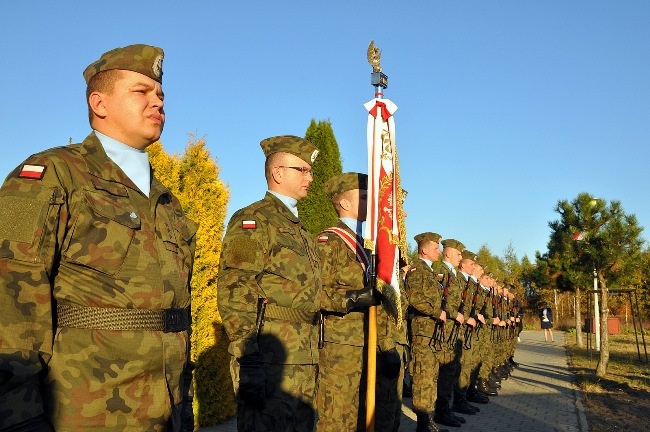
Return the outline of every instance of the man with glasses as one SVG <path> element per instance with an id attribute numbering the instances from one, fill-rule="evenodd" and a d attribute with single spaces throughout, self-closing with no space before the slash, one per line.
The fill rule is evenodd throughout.
<path id="1" fill-rule="evenodd" d="M 263 199 L 235 212 L 229 222 L 223 243 L 218 280 L 218 297 L 219 311 L 230 341 L 231 373 L 237 398 L 239 431 L 312 431 L 315 418 L 314 400 L 318 359 L 318 319 L 321 295 L 321 264 L 312 236 L 298 217 L 297 201 L 307 196 L 309 186 L 313 181 L 311 167 L 318 153 L 316 147 L 304 139 L 296 136 L 279 136 L 264 139 L 260 144 L 266 156 L 265 171 L 268 189 Z"/>

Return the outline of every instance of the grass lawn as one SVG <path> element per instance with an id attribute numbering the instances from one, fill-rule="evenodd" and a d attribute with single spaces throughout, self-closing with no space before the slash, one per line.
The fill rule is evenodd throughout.
<path id="1" fill-rule="evenodd" d="M 576 374 L 576 381 L 582 393 L 589 428 L 591 432 L 618 431 L 646 431 L 650 429 L 650 365 L 645 362 L 646 358 L 640 333 L 639 335 L 640 349 L 642 362 L 639 361 L 636 342 L 634 334 L 609 335 L 610 353 L 607 378 L 596 377 L 595 372 L 600 353 L 593 350 L 590 357 L 586 348 L 578 348 L 575 343 L 575 333 L 566 335 L 568 353 L 570 354 L 571 368 Z M 650 359 L 650 335 L 645 335 L 648 353 Z M 583 334 L 585 346 L 587 334 Z M 593 334 L 591 342 L 595 343 Z"/>

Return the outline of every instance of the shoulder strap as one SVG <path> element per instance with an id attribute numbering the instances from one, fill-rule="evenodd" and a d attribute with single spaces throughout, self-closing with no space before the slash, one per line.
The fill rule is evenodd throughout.
<path id="1" fill-rule="evenodd" d="M 367 271 L 369 264 L 369 259 L 365 250 L 356 237 L 352 235 L 345 230 L 341 228 L 337 227 L 331 227 L 322 231 L 321 233 L 328 232 L 334 233 L 340 237 L 344 242 L 356 255 L 358 260 L 362 266 L 364 272 Z"/>

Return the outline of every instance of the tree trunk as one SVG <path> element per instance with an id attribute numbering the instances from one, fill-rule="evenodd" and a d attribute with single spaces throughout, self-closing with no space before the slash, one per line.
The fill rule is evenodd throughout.
<path id="1" fill-rule="evenodd" d="M 575 294 L 575 308 L 576 330 L 576 343 L 577 347 L 582 348 L 583 346 L 582 319 L 581 310 L 580 305 L 581 307 L 581 291 L 579 287 L 576 287 Z"/>
<path id="2" fill-rule="evenodd" d="M 608 322 L 608 316 L 609 312 L 608 307 L 608 293 L 605 280 L 600 271 L 598 274 L 598 279 L 600 284 L 601 304 L 601 323 L 600 327 L 601 339 L 601 343 L 600 358 L 596 370 L 596 376 L 601 377 L 605 377 L 607 374 L 607 370 L 609 358 Z"/>

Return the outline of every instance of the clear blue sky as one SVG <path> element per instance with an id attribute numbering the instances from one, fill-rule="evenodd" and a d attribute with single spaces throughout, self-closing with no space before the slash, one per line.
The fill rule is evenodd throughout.
<path id="1" fill-rule="evenodd" d="M 607 200 L 620 199 L 626 212 L 635 214 L 643 227 L 650 227 L 649 171 L 650 161 L 650 1 L 636 1 L 326 1 L 104 1 L 1 1 L 0 7 L 0 178 L 33 152 L 83 139 L 89 133 L 82 70 L 102 53 L 117 46 L 143 42 L 163 47 L 167 122 L 161 139 L 167 151 L 182 153 L 190 133 L 205 137 L 232 195 L 228 214 L 264 196 L 265 187 L 260 139 L 276 134 L 304 135 L 311 119 L 330 120 L 340 147 L 345 171 L 366 171 L 366 114 L 362 105 L 374 96 L 366 50 L 371 39 L 383 50 L 381 63 L 390 80 L 385 96 L 397 104 L 396 131 L 403 186 L 409 193 L 406 203 L 408 240 L 421 231 L 433 231 L 462 241 L 469 249 L 478 250 L 484 243 L 498 256 L 511 243 L 519 257 L 545 251 L 549 233 L 548 222 L 559 217 L 552 209 L 559 199 L 573 199 L 582 191 Z"/>

